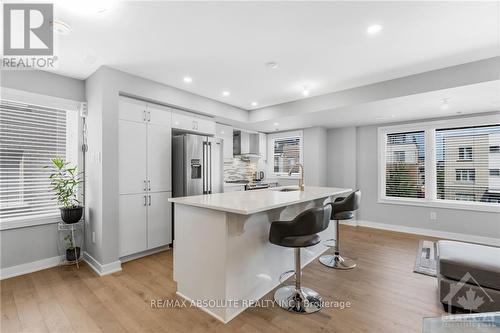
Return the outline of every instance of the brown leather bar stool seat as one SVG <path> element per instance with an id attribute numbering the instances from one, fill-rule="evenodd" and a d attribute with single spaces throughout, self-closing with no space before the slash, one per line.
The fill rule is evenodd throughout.
<path id="1" fill-rule="evenodd" d="M 279 288 L 274 295 L 274 299 L 279 306 L 288 311 L 298 313 L 312 313 L 318 311 L 322 308 L 322 300 L 320 295 L 312 289 L 301 286 L 301 266 L 300 249 L 304 247 L 309 247 L 318 244 L 321 240 L 318 233 L 326 229 L 329 224 L 331 212 L 331 206 L 327 205 L 323 207 L 309 209 L 301 213 L 291 221 L 276 221 L 271 223 L 269 237 L 269 241 L 273 244 L 284 247 L 290 248 L 294 248 L 295 262 L 295 285 L 289 285 Z"/>

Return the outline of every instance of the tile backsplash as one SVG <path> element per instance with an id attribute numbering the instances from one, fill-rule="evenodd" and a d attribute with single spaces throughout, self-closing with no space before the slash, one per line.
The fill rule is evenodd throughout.
<path id="1" fill-rule="evenodd" d="M 257 164 L 252 161 L 246 160 L 239 157 L 235 157 L 230 161 L 224 161 L 224 181 L 237 180 L 245 180 L 252 181 L 254 173 L 257 171 Z"/>

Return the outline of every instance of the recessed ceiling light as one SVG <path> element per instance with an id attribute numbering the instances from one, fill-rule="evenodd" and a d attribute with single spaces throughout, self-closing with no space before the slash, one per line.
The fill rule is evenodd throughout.
<path id="1" fill-rule="evenodd" d="M 186 83 L 190 83 L 192 82 L 192 78 L 188 76 L 185 76 L 183 79 L 184 82 Z"/>
<path id="2" fill-rule="evenodd" d="M 272 124 L 274 125 L 273 126 L 277 127 L 277 126 L 281 125 L 277 122 L 276 122 Z"/>
<path id="3" fill-rule="evenodd" d="M 448 101 L 449 99 L 450 98 L 446 98 L 442 99 L 441 109 L 444 110 L 450 109 L 449 108 L 450 106 Z"/>
<path id="4" fill-rule="evenodd" d="M 366 31 L 368 35 L 374 35 L 378 33 L 382 30 L 382 26 L 378 24 L 374 24 L 374 25 L 369 26 Z"/>
<path id="5" fill-rule="evenodd" d="M 308 89 L 303 89 L 302 91 L 302 95 L 305 97 L 309 96 L 310 92 Z"/>
<path id="6" fill-rule="evenodd" d="M 72 30 L 70 26 L 66 23 L 60 20 L 54 20 L 50 22 L 50 24 L 54 32 L 59 35 L 68 35 L 70 34 Z"/>
<path id="7" fill-rule="evenodd" d="M 222 91 L 222 95 L 225 97 L 226 97 L 230 96 L 230 92 L 228 91 Z"/>
<path id="8" fill-rule="evenodd" d="M 258 106 L 258 102 L 257 101 L 253 101 L 252 103 L 251 101 L 251 106 L 255 107 Z"/>
<path id="9" fill-rule="evenodd" d="M 279 67 L 278 63 L 274 62 L 268 62 L 267 64 L 266 62 L 266 66 L 269 68 L 273 69 L 277 69 Z"/>

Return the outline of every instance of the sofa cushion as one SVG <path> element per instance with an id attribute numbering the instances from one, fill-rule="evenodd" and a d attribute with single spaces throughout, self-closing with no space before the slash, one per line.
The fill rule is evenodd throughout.
<path id="1" fill-rule="evenodd" d="M 440 274 L 454 280 L 461 280 L 467 272 L 482 286 L 498 290 L 500 290 L 500 248 L 495 247 L 452 241 L 438 241 L 439 273 Z"/>

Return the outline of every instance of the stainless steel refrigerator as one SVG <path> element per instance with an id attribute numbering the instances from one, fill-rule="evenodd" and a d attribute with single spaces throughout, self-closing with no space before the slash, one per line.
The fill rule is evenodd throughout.
<path id="1" fill-rule="evenodd" d="M 173 186 L 173 196 L 177 197 L 216 193 L 223 192 L 223 139 L 191 134 L 181 134 L 173 137 L 172 144 Z"/>

